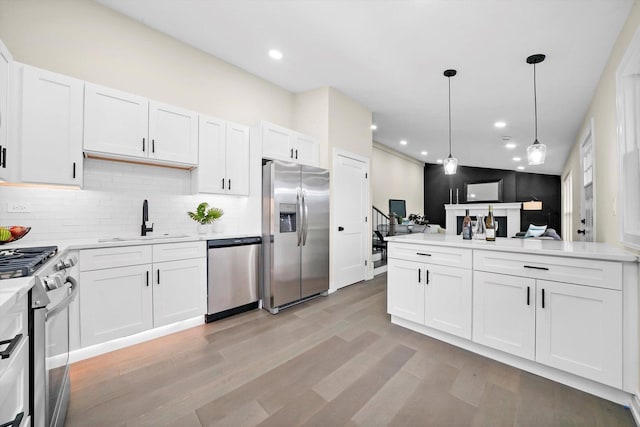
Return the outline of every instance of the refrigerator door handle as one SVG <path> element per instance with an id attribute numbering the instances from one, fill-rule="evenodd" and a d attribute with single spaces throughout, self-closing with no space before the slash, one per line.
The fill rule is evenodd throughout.
<path id="1" fill-rule="evenodd" d="M 303 231 L 302 229 L 303 236 L 302 245 L 304 246 L 306 245 L 308 226 L 308 206 L 306 202 L 306 194 L 305 190 L 302 190 L 302 196 L 303 218 Z"/>
<path id="2" fill-rule="evenodd" d="M 301 198 L 300 189 L 296 187 L 296 224 L 297 242 L 297 246 L 301 246 L 302 234 L 302 215 Z"/>

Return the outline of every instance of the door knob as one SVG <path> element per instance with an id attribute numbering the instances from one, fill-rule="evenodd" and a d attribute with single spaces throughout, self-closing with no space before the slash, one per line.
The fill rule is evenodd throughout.
<path id="1" fill-rule="evenodd" d="M 340 226 L 338 227 L 338 231 L 343 231 L 344 229 L 344 227 Z"/>
<path id="2" fill-rule="evenodd" d="M 578 235 L 579 234 L 583 234 L 583 236 L 586 232 L 586 230 L 577 230 Z"/>

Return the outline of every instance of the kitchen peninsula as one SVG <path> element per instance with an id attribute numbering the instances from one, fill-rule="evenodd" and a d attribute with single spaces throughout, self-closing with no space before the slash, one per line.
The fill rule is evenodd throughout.
<path id="1" fill-rule="evenodd" d="M 388 293 L 387 309 L 393 323 L 471 351 L 591 393 L 628 405 L 638 385 L 638 257 L 608 244 L 541 240 L 498 238 L 494 243 L 481 240 L 464 240 L 456 235 L 410 234 L 401 236 L 388 237 Z"/>

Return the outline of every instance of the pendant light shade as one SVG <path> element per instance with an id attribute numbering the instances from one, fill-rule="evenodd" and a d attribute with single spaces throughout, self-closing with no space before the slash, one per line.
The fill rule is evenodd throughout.
<path id="1" fill-rule="evenodd" d="M 539 165 L 544 163 L 546 155 L 546 145 L 539 142 L 537 136 L 537 99 L 536 76 L 536 64 L 540 63 L 545 60 L 545 54 L 536 54 L 528 57 L 526 61 L 529 64 L 533 64 L 534 71 L 533 75 L 534 87 L 534 109 L 535 131 L 535 139 L 533 144 L 527 147 L 527 157 L 529 165 Z"/>
<path id="2" fill-rule="evenodd" d="M 451 87 L 450 78 L 456 75 L 457 71 L 453 69 L 449 69 L 444 71 L 444 76 L 448 77 L 449 99 L 449 107 L 448 111 L 449 117 L 449 154 L 448 158 L 443 161 L 445 175 L 451 175 L 456 174 L 458 160 L 452 156 L 451 151 L 451 91 Z"/>

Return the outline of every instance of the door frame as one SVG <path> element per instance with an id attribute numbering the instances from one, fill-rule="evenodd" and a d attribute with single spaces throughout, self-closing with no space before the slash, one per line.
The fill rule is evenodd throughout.
<path id="1" fill-rule="evenodd" d="M 592 226 L 591 233 L 593 242 L 597 241 L 596 226 L 597 220 L 596 210 L 597 205 L 596 196 L 596 158 L 595 151 L 596 147 L 595 143 L 594 120 L 592 116 L 588 122 L 587 126 L 580 139 L 580 169 L 581 173 L 580 186 L 580 218 L 585 218 L 585 212 L 584 208 L 585 202 L 583 153 L 583 147 L 586 142 L 590 140 L 592 157 L 592 179 L 591 183 L 592 187 Z"/>
<path id="2" fill-rule="evenodd" d="M 335 238 L 337 219 L 337 213 L 334 207 L 334 195 L 336 190 L 335 183 L 335 176 L 334 171 L 337 169 L 339 157 L 349 158 L 364 163 L 367 179 L 366 193 L 363 201 L 364 205 L 363 207 L 367 220 L 367 228 L 363 234 L 365 255 L 365 259 L 367 262 L 365 269 L 365 280 L 369 280 L 373 278 L 373 267 L 371 249 L 372 244 L 371 237 L 371 220 L 369 212 L 371 204 L 370 158 L 355 154 L 351 152 L 337 148 L 333 148 L 332 161 L 332 167 L 330 175 L 330 203 L 331 207 L 330 224 L 330 279 L 329 294 L 338 290 L 335 283 L 334 269 L 336 252 L 335 247 Z"/>

